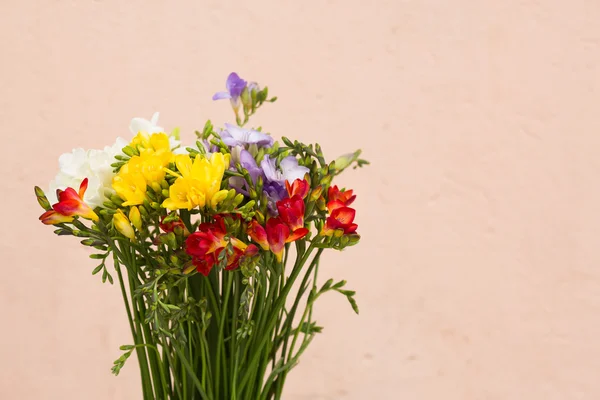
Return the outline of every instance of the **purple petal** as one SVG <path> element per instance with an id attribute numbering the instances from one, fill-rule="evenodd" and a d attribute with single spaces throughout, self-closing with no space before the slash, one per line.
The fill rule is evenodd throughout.
<path id="1" fill-rule="evenodd" d="M 289 181 L 290 183 L 295 181 L 297 179 L 304 179 L 304 175 L 309 172 L 308 168 L 303 166 L 299 166 L 297 159 L 293 156 L 288 156 L 281 161 L 280 165 L 284 179 Z"/>
<path id="2" fill-rule="evenodd" d="M 231 96 L 229 92 L 218 92 L 213 95 L 212 100 L 229 99 L 231 98 Z"/>
<path id="3" fill-rule="evenodd" d="M 266 177 L 269 182 L 276 182 L 281 180 L 281 174 L 276 170 L 275 160 L 266 155 L 261 162 L 261 167 Z"/>
<path id="4" fill-rule="evenodd" d="M 230 124 L 225 123 L 226 130 L 237 142 L 237 144 L 256 144 L 260 146 L 270 147 L 274 143 L 274 139 L 270 135 L 254 130 L 241 128 L 237 126 Z"/>
<path id="5" fill-rule="evenodd" d="M 226 83 L 226 87 L 232 98 L 236 98 L 240 96 L 242 91 L 247 86 L 247 82 L 239 77 L 236 72 L 232 72 L 228 77 Z"/>

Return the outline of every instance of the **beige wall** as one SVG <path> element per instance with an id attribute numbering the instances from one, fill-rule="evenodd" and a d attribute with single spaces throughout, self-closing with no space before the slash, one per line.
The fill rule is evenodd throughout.
<path id="1" fill-rule="evenodd" d="M 185 140 L 209 118 L 220 124 L 229 120 L 227 105 L 209 100 L 231 70 L 267 85 L 281 100 L 263 110 L 255 121 L 273 133 L 321 143 L 330 158 L 361 146 L 373 165 L 365 170 L 349 171 L 340 181 L 356 190 L 361 245 L 339 254 L 330 254 L 321 275 L 346 279 L 357 292 L 362 315 L 355 317 L 343 298 L 332 295 L 321 301 L 317 319 L 326 327 L 290 378 L 286 399 L 340 399 L 551 400 L 600 398 L 600 75 L 600 2 L 593 0 L 524 0 L 256 1 L 235 5 L 222 1 L 146 1 L 2 1 L 0 5 L 0 107 L 3 225 L 0 235 L 1 268 L 0 399 L 139 399 L 137 366 L 132 361 L 118 378 L 110 376 L 110 365 L 130 338 L 118 288 L 105 285 L 89 274 L 94 265 L 74 238 L 59 238 L 36 220 L 40 212 L 32 193 L 33 184 L 44 185 L 54 176 L 58 155 L 75 147 L 100 147 L 127 133 L 129 118 L 161 111 L 161 126 L 183 128 Z"/>

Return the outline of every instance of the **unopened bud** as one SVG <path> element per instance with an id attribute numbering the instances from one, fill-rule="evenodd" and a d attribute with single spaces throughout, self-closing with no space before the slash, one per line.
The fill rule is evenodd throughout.
<path id="1" fill-rule="evenodd" d="M 317 199 L 316 204 L 317 208 L 321 211 L 325 211 L 326 207 L 326 203 L 324 198 L 322 195 Z"/>
<path id="2" fill-rule="evenodd" d="M 117 210 L 113 217 L 113 224 L 116 230 L 126 237 L 132 240 L 135 240 L 135 233 L 132 226 L 122 210 Z"/>
<path id="3" fill-rule="evenodd" d="M 349 153 L 341 156 L 336 159 L 333 164 L 336 170 L 340 171 L 346 168 L 351 165 L 351 163 L 357 160 L 361 153 L 361 150 L 358 150 L 353 153 Z"/>
<path id="4" fill-rule="evenodd" d="M 138 155 L 139 155 L 139 151 L 136 149 L 130 146 L 127 146 L 122 149 L 122 152 L 131 157 Z"/>
<path id="5" fill-rule="evenodd" d="M 323 189 L 324 188 L 320 185 L 316 187 L 311 191 L 310 198 L 311 201 L 315 201 L 318 200 L 322 193 Z"/>
<path id="6" fill-rule="evenodd" d="M 139 210 L 137 206 L 132 206 L 130 209 L 129 215 L 129 219 L 135 228 L 139 231 L 141 231 L 142 225 L 141 215 Z"/>
<path id="7" fill-rule="evenodd" d="M 49 202 L 42 189 L 36 186 L 35 186 L 34 190 L 37 198 L 37 200 L 40 205 L 43 209 L 47 211 L 51 209 L 51 206 Z"/>
<path id="8" fill-rule="evenodd" d="M 158 194 L 162 193 L 162 188 L 160 184 L 158 182 L 154 181 L 153 183 L 152 181 L 150 185 L 153 191 Z"/>

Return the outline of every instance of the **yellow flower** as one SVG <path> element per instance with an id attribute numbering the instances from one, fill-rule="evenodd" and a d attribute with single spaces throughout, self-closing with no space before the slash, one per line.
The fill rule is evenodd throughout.
<path id="1" fill-rule="evenodd" d="M 122 234 L 126 237 L 132 240 L 135 240 L 135 234 L 133 228 L 128 219 L 125 215 L 122 210 L 117 210 L 113 217 L 113 224 L 116 230 Z"/>
<path id="2" fill-rule="evenodd" d="M 214 153 L 209 160 L 204 157 L 199 155 L 192 161 L 189 155 L 179 155 L 175 156 L 175 163 L 180 174 L 174 183 L 169 189 L 169 197 L 163 202 L 162 206 L 171 210 L 182 209 L 184 208 L 190 210 L 195 207 L 204 207 L 208 205 L 214 208 L 220 202 L 224 200 L 227 196 L 227 190 L 220 190 L 221 183 L 225 169 L 229 164 L 229 155 L 224 155 L 221 153 Z"/>
<path id="3" fill-rule="evenodd" d="M 142 204 L 145 198 L 146 190 L 146 181 L 144 177 L 140 172 L 130 168 L 129 163 L 122 167 L 118 174 L 113 178 L 112 187 L 120 197 L 124 200 L 123 206 L 137 205 Z"/>
<path id="4" fill-rule="evenodd" d="M 137 206 L 132 206 L 130 209 L 129 215 L 129 219 L 135 228 L 139 231 L 141 231 L 142 226 L 142 222 L 141 215 L 139 210 Z"/>
<path id="5" fill-rule="evenodd" d="M 161 154 L 148 152 L 144 152 L 139 156 L 135 156 L 130 159 L 127 164 L 130 172 L 139 172 L 144 178 L 148 184 L 155 182 L 160 182 L 164 179 L 165 173 L 164 167 L 168 165 L 172 157 L 172 153 L 168 152 L 164 152 Z"/>
<path id="6" fill-rule="evenodd" d="M 141 154 L 146 153 L 156 153 L 161 154 L 166 153 L 170 153 L 171 149 L 169 140 L 168 136 L 164 133 L 155 133 L 151 135 L 145 132 L 139 132 L 132 140 L 130 144 L 131 147 L 137 147 Z"/>

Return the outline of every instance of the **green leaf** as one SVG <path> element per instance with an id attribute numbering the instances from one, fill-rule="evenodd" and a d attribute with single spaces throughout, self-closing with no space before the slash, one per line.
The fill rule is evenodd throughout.
<path id="1" fill-rule="evenodd" d="M 92 275 L 94 275 L 101 271 L 103 267 L 104 269 L 104 264 L 101 264 L 99 265 L 92 271 Z"/>
<path id="2" fill-rule="evenodd" d="M 344 280 L 342 280 L 340 281 L 334 285 L 333 284 L 332 289 L 338 289 L 344 286 L 347 282 Z"/>
<path id="3" fill-rule="evenodd" d="M 354 298 L 350 296 L 347 296 L 347 298 L 350 303 L 352 307 L 352 308 L 356 314 L 359 314 L 359 309 L 357 304 Z"/>
<path id="4" fill-rule="evenodd" d="M 89 257 L 92 259 L 105 259 L 108 255 L 108 253 L 104 253 L 106 254 L 91 254 Z"/>

